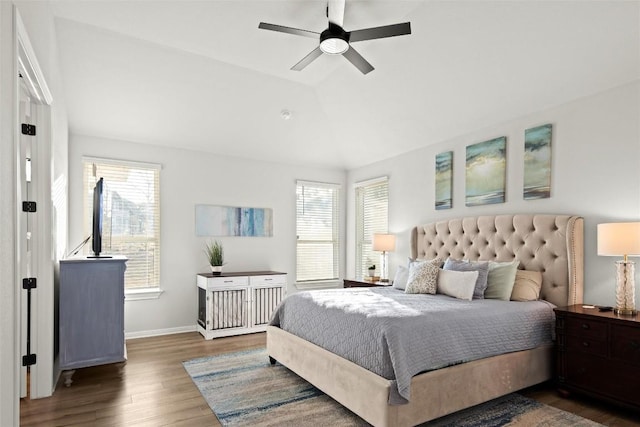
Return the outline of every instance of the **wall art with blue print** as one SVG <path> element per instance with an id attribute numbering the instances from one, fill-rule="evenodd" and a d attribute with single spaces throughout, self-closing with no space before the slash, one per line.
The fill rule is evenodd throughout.
<path id="1" fill-rule="evenodd" d="M 435 191 L 436 195 L 435 204 L 435 210 L 442 210 L 452 208 L 452 188 L 453 166 L 453 151 L 436 154 L 435 163 L 436 172 L 435 175 Z"/>
<path id="2" fill-rule="evenodd" d="M 523 197 L 526 200 L 550 198 L 551 176 L 551 156 L 552 124 L 547 124 L 525 130 L 524 173 Z"/>
<path id="3" fill-rule="evenodd" d="M 506 137 L 500 137 L 491 140 L 467 146 L 466 149 L 466 179 L 465 184 L 466 206 L 477 206 L 481 205 L 501 203 L 505 202 L 506 148 Z"/>
<path id="4" fill-rule="evenodd" d="M 273 214 L 271 208 L 257 208 L 235 207 L 208 205 L 196 205 L 195 210 L 195 227 L 197 236 L 236 236 L 259 237 L 269 237 L 273 236 Z"/>

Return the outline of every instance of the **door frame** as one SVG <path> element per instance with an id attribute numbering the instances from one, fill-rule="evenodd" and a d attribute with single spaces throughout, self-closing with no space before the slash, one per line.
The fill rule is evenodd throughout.
<path id="1" fill-rule="evenodd" d="M 54 352 L 54 297 L 53 284 L 54 266 L 52 245 L 51 172 L 51 105 L 53 98 L 38 62 L 27 32 L 18 10 L 14 7 L 15 36 L 17 43 L 16 59 L 18 70 L 23 76 L 32 101 L 32 107 L 36 110 L 35 123 L 37 131 L 32 144 L 32 174 L 30 198 L 37 202 L 37 209 L 35 213 L 25 214 L 21 212 L 20 185 L 16 185 L 17 207 L 18 212 L 16 234 L 20 228 L 19 223 L 29 214 L 33 225 L 32 248 L 32 271 L 37 280 L 37 288 L 32 290 L 31 325 L 31 352 L 37 354 L 37 363 L 31 366 L 29 398 L 39 398 L 51 396 L 55 387 L 53 366 Z M 16 142 L 20 148 L 20 123 L 16 123 Z M 21 277 L 18 277 L 18 290 L 22 298 L 26 298 L 26 291 L 21 289 Z M 23 260 L 17 259 L 16 272 L 20 272 L 20 264 Z M 24 166 L 24 159 L 19 158 L 17 168 Z M 20 83 L 16 72 L 16 93 Z M 16 254 L 18 247 L 20 241 L 16 236 Z M 20 352 L 24 355 L 25 349 L 20 347 Z M 15 176 L 20 177 L 19 169 Z"/>
<path id="2" fill-rule="evenodd" d="M 36 125 L 42 129 L 36 143 L 42 145 L 37 155 L 41 161 L 32 169 L 33 177 L 37 176 L 37 190 L 34 198 L 38 205 L 38 214 L 33 218 L 39 233 L 33 266 L 34 276 L 38 278 L 38 288 L 32 297 L 32 311 L 36 314 L 32 319 L 32 351 L 38 353 L 38 362 L 32 370 L 31 396 L 35 398 L 52 395 L 54 383 L 53 361 L 54 315 L 53 267 L 51 227 L 51 118 L 50 106 L 52 98 L 19 13 L 13 2 L 0 1 L 0 94 L 0 189 L 0 251 L 3 255 L 0 259 L 0 340 L 2 344 L 0 351 L 0 425 L 19 425 L 20 364 L 23 351 L 20 344 L 21 324 L 21 283 L 19 257 L 17 250 L 21 202 L 18 198 L 19 133 L 18 113 L 19 101 L 19 84 L 18 69 L 28 73 L 34 90 L 39 93 L 38 118 Z"/>

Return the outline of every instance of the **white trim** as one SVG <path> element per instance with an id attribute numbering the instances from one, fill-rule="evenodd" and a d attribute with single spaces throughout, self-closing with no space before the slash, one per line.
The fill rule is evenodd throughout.
<path id="1" fill-rule="evenodd" d="M 160 287 L 154 287 L 150 288 L 141 288 L 125 289 L 125 301 L 149 300 L 150 299 L 159 299 L 160 295 L 164 292 Z"/>
<path id="2" fill-rule="evenodd" d="M 324 289 L 337 288 L 342 288 L 343 284 L 342 280 L 338 279 L 333 280 L 319 281 L 301 282 L 297 282 L 294 284 L 297 289 L 302 290 Z"/>
<path id="3" fill-rule="evenodd" d="M 362 187 L 380 183 L 386 182 L 390 181 L 389 180 L 388 176 L 383 176 L 375 178 L 357 182 L 354 183 L 354 187 Z"/>
<path id="4" fill-rule="evenodd" d="M 296 180 L 296 186 L 300 185 L 305 186 L 322 187 L 326 188 L 341 189 L 341 184 L 334 183 L 320 182 L 308 181 L 300 180 Z"/>
<path id="5" fill-rule="evenodd" d="M 180 333 L 197 332 L 197 326 L 195 323 L 194 325 L 163 329 L 133 332 L 125 333 L 125 338 L 126 340 L 158 336 L 176 334 Z"/>
<path id="6" fill-rule="evenodd" d="M 93 163 L 98 163 L 118 165 L 126 166 L 136 168 L 144 168 L 151 169 L 162 170 L 162 165 L 160 164 L 143 162 L 123 160 L 117 159 L 96 157 L 86 156 L 82 156 L 82 162 Z"/>
<path id="7" fill-rule="evenodd" d="M 34 95 L 39 99 L 40 103 L 47 105 L 51 105 L 53 98 L 40 67 L 23 22 L 17 9 L 15 10 L 16 30 L 18 40 L 18 60 L 23 69 L 27 74 L 31 90 L 35 91 Z"/>

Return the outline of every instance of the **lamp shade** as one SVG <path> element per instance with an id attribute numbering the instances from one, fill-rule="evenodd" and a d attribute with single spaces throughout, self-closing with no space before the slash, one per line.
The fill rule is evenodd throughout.
<path id="1" fill-rule="evenodd" d="M 597 245 L 598 255 L 611 256 L 640 256 L 640 222 L 629 222 L 625 223 L 605 223 L 597 225 Z"/>
<path id="2" fill-rule="evenodd" d="M 395 235 L 391 234 L 373 234 L 373 250 L 383 252 L 390 252 L 395 251 L 395 243 L 396 245 Z"/>

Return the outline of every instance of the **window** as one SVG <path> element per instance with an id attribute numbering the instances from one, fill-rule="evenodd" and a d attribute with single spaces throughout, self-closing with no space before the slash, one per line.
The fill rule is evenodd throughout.
<path id="1" fill-rule="evenodd" d="M 297 200 L 296 207 L 297 256 L 296 281 L 303 282 L 337 280 L 339 276 L 339 254 L 340 250 L 339 231 L 339 186 L 334 184 L 317 183 L 298 181 L 296 191 Z"/>
<path id="2" fill-rule="evenodd" d="M 369 266 L 375 264 L 379 272 L 380 270 L 379 262 L 380 256 L 372 251 L 372 237 L 374 233 L 388 233 L 388 180 L 386 176 L 356 184 L 355 192 L 356 206 L 356 277 L 365 277 Z"/>
<path id="3" fill-rule="evenodd" d="M 128 260 L 125 275 L 125 287 L 127 291 L 149 290 L 149 288 L 160 288 L 160 238 L 159 165 L 102 159 L 83 158 L 83 166 L 85 235 L 90 235 L 92 224 L 92 201 L 94 184 L 100 177 L 104 178 L 103 197 L 103 216 L 102 249 L 105 254 L 126 256 Z"/>

